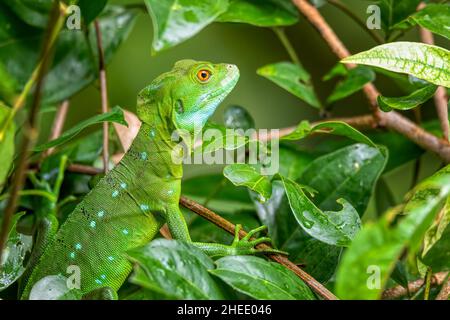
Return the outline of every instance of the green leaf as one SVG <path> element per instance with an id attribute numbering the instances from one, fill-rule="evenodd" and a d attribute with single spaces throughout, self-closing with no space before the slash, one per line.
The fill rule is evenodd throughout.
<path id="1" fill-rule="evenodd" d="M 54 58 L 46 77 L 43 95 L 43 104 L 49 104 L 56 103 L 68 98 L 94 81 L 98 75 L 98 62 L 94 26 L 90 24 L 88 37 L 81 31 L 70 30 L 65 28 L 60 32 L 55 48 Z M 42 41 L 44 30 L 29 27 L 16 18 L 7 7 L 0 3 L 0 55 L 0 59 L 5 67 L 3 71 L 9 79 L 14 79 L 14 93 L 20 93 L 37 65 L 39 57 L 39 51 Z M 108 6 L 100 16 L 99 20 L 106 63 L 110 62 L 113 55 L 121 44 L 128 36 L 137 17 L 137 13 L 117 6 Z M 12 105 L 11 94 L 4 96 L 2 90 L 0 90 L 1 98 Z"/>
<path id="2" fill-rule="evenodd" d="M 337 210 L 336 200 L 340 198 L 344 198 L 350 202 L 352 206 L 356 209 L 360 216 L 364 214 L 376 183 L 383 171 L 388 158 L 378 149 L 365 144 L 354 144 L 325 155 L 314 160 L 304 171 L 299 181 L 319 191 L 312 200 L 324 210 Z"/>
<path id="3" fill-rule="evenodd" d="M 107 3 L 107 0 L 94 0 L 96 1 L 88 0 L 78 0 L 78 6 L 80 7 L 80 11 L 84 19 L 85 24 L 87 25 L 91 23 L 102 11 L 105 7 Z"/>
<path id="4" fill-rule="evenodd" d="M 355 141 L 360 142 L 366 144 L 370 146 L 376 147 L 376 145 L 365 135 L 356 129 L 344 122 L 336 121 L 329 121 L 323 122 L 311 127 L 307 121 L 302 121 L 293 132 L 283 137 L 282 136 L 282 140 L 297 140 L 302 139 L 308 136 L 313 133 L 324 133 L 342 136 L 346 137 Z"/>
<path id="5" fill-rule="evenodd" d="M 415 12 L 420 0 L 379 0 L 378 3 L 380 7 L 381 17 L 384 29 L 389 33 L 389 31 L 393 26 L 407 17 L 411 14 Z"/>
<path id="6" fill-rule="evenodd" d="M 386 97 L 379 95 L 377 99 L 379 107 L 384 111 L 387 112 L 393 109 L 402 110 L 407 110 L 412 109 L 424 103 L 432 97 L 436 91 L 437 87 L 433 85 L 428 85 L 414 92 L 407 96 L 401 97 Z"/>
<path id="7" fill-rule="evenodd" d="M 343 64 L 339 63 L 337 63 L 328 73 L 324 75 L 322 79 L 323 81 L 327 81 L 332 79 L 338 76 L 344 76 L 348 75 L 349 71 Z"/>
<path id="8" fill-rule="evenodd" d="M 221 125 L 216 124 L 209 122 L 207 122 L 203 129 L 202 139 L 203 138 L 202 144 L 194 148 L 194 153 L 199 150 L 199 152 L 206 153 L 212 153 L 218 150 L 222 149 L 231 151 L 239 148 L 245 146 L 249 142 L 249 138 L 240 132 L 236 130 L 229 129 Z"/>
<path id="9" fill-rule="evenodd" d="M 295 7 L 291 3 L 280 0 L 230 0 L 229 6 L 226 12 L 219 16 L 215 21 L 224 22 L 230 22 L 245 23 L 261 27 L 266 27 L 285 26 L 294 24 L 298 22 L 298 12 Z"/>
<path id="10" fill-rule="evenodd" d="M 163 1 L 159 0 L 144 0 L 152 20 L 154 33 L 152 49 L 157 52 L 170 48 L 192 37 L 212 22 L 221 14 L 227 10 L 229 0 L 167 0 Z"/>
<path id="11" fill-rule="evenodd" d="M 433 272 L 446 271 L 450 269 L 450 250 L 449 252 L 450 244 L 450 196 L 439 214 L 439 219 L 437 219 L 427 232 L 425 236 L 424 244 L 424 248 L 422 252 L 422 261 L 428 266 L 432 268 Z"/>
<path id="12" fill-rule="evenodd" d="M 450 193 L 450 166 L 447 166 L 418 185 L 414 190 L 410 200 L 406 202 L 402 210 L 402 216 L 397 218 L 394 225 L 392 219 L 399 210 L 388 211 L 378 222 L 366 225 L 353 241 L 350 247 L 344 255 L 337 273 L 336 286 L 336 294 L 343 299 L 374 299 L 379 298 L 397 260 L 406 249 L 416 253 L 425 233 L 433 221 L 439 209 Z M 374 277 L 379 279 L 379 286 L 372 286 L 373 282 L 369 281 Z"/>
<path id="13" fill-rule="evenodd" d="M 14 143 L 15 133 L 15 125 L 13 121 L 6 129 L 3 139 L 0 142 L 0 161 L 2 164 L 0 167 L 0 192 L 4 182 L 7 177 L 12 164 L 14 159 L 14 153 L 15 147 Z M 0 125 L 6 120 L 11 110 L 0 101 Z"/>
<path id="14" fill-rule="evenodd" d="M 371 49 L 343 59 L 341 62 L 346 63 L 351 63 L 368 65 L 383 68 L 392 71 L 409 74 L 434 84 L 446 87 L 450 87 L 450 51 L 440 47 L 421 43 L 407 42 L 395 42 L 378 46 Z"/>
<path id="15" fill-rule="evenodd" d="M 48 16 L 52 6 L 52 0 L 42 0 L 38 1 L 34 0 L 4 0 L 4 3 L 9 6 L 12 11 L 26 23 L 32 26 L 42 28 L 46 28 L 48 20 Z"/>
<path id="16" fill-rule="evenodd" d="M 408 28 L 417 24 L 422 27 L 427 29 L 434 33 L 438 34 L 450 40 L 450 27 L 449 23 L 450 19 L 450 4 L 437 4 L 429 3 L 426 7 L 410 16 L 405 20 L 394 26 L 400 29 Z"/>
<path id="17" fill-rule="evenodd" d="M 257 70 L 257 74 L 262 76 L 268 79 L 287 91 L 296 96 L 310 105 L 316 108 L 320 108 L 321 106 L 319 101 L 317 98 L 312 85 L 311 84 L 311 78 L 308 72 L 300 66 L 290 62 L 280 62 L 278 63 L 270 64 L 262 67 Z"/>
<path id="18" fill-rule="evenodd" d="M 246 186 L 251 190 L 256 192 L 262 197 L 261 201 L 263 202 L 271 196 L 272 189 L 270 180 L 268 177 L 261 174 L 258 169 L 251 165 L 239 163 L 231 164 L 226 166 L 223 171 L 224 176 L 229 180 L 236 186 Z"/>
<path id="19" fill-rule="evenodd" d="M 25 271 L 24 262 L 26 254 L 31 250 L 32 244 L 32 237 L 17 232 L 16 227 L 19 220 L 25 213 L 23 212 L 14 215 L 11 222 L 6 244 L 4 248 L 3 256 L 0 262 L 0 291 L 1 291 L 7 288 L 17 280 L 22 274 Z"/>
<path id="20" fill-rule="evenodd" d="M 130 281 L 145 288 L 167 296 L 173 299 L 223 299 L 223 295 L 213 278 L 208 274 L 208 270 L 214 269 L 214 262 L 200 250 L 192 245 L 179 241 L 158 239 L 143 247 L 131 250 L 128 254 L 131 260 L 137 264 Z"/>
<path id="21" fill-rule="evenodd" d="M 314 204 L 304 193 L 301 186 L 292 180 L 280 176 L 282 182 L 292 211 L 298 223 L 307 234 L 325 243 L 338 246 L 348 246 L 359 229 L 361 222 L 357 211 L 344 199 L 339 199 L 338 203 L 342 205 L 342 209 L 338 212 L 324 212 L 317 208 Z"/>
<path id="22" fill-rule="evenodd" d="M 217 268 L 209 271 L 221 279 L 235 289 L 255 299 L 266 300 L 315 300 L 315 296 L 302 280 L 299 279 L 292 271 L 281 265 L 276 263 L 267 261 L 261 258 L 253 256 L 227 256 L 216 261 Z"/>
<path id="23" fill-rule="evenodd" d="M 105 122 L 113 122 L 121 124 L 126 126 L 127 124 L 124 118 L 123 112 L 120 107 L 116 106 L 110 112 L 104 113 L 94 116 L 79 123 L 70 129 L 66 131 L 58 138 L 48 142 L 40 145 L 34 148 L 34 151 L 39 152 L 61 145 L 67 142 L 80 133 L 84 129 L 89 126 Z"/>
<path id="24" fill-rule="evenodd" d="M 364 67 L 358 67 L 349 70 L 347 75 L 345 79 L 338 83 L 331 94 L 327 99 L 327 103 L 330 104 L 337 101 L 347 97 L 360 90 L 364 87 L 364 85 L 375 80 L 375 73 L 371 69 Z"/>

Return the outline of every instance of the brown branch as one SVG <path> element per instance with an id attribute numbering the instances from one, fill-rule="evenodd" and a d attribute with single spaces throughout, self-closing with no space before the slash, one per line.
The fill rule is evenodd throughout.
<path id="1" fill-rule="evenodd" d="M 450 162 L 450 143 L 431 134 L 418 126 L 414 123 L 397 112 L 393 111 L 386 113 L 380 111 L 377 104 L 378 91 L 374 85 L 370 83 L 364 86 L 363 90 L 370 104 L 378 124 L 398 132 L 414 142 L 423 148 L 431 151 L 437 154 L 446 162 Z M 323 18 L 317 9 L 305 0 L 292 0 L 299 10 L 319 32 L 331 49 L 340 60 L 349 56 L 350 53 L 335 33 Z M 346 65 L 349 69 L 356 66 L 349 64 Z"/>
<path id="2" fill-rule="evenodd" d="M 7 239 L 11 221 L 13 216 L 17 209 L 19 194 L 25 181 L 25 175 L 27 171 L 30 152 L 36 141 L 38 136 L 38 118 L 46 70 L 50 63 L 53 46 L 63 24 L 65 14 L 65 10 L 61 6 L 59 1 L 55 1 L 51 11 L 46 33 L 40 57 L 40 66 L 36 78 L 36 84 L 33 97 L 28 115 L 28 118 L 24 126 L 24 135 L 14 176 L 12 181 L 12 185 L 6 208 L 4 212 L 0 235 L 0 260 L 1 260 L 4 247 Z"/>
<path id="3" fill-rule="evenodd" d="M 407 295 L 408 292 L 406 288 L 400 285 L 387 289 L 383 292 L 382 297 L 384 299 L 397 299 Z M 433 275 L 431 279 L 431 286 L 435 287 L 441 285 L 445 280 L 447 276 L 448 272 L 440 272 Z M 423 286 L 425 283 L 425 279 L 418 279 L 413 281 L 408 284 L 409 292 L 414 293 L 418 292 Z"/>
<path id="4" fill-rule="evenodd" d="M 90 175 L 96 175 L 103 172 L 104 171 L 95 167 L 78 164 L 72 164 L 68 166 L 67 169 L 69 172 L 85 174 Z"/>
<path id="5" fill-rule="evenodd" d="M 102 45 L 102 41 L 101 32 L 98 20 L 95 20 L 94 24 L 95 28 L 97 43 L 98 54 L 99 64 L 99 76 L 101 92 L 102 113 L 107 113 L 109 107 L 107 86 L 106 71 L 104 56 L 104 53 Z M 104 121 L 103 126 L 103 165 L 105 173 L 109 171 L 109 136 L 108 123 Z"/>
<path id="6" fill-rule="evenodd" d="M 67 115 L 68 111 L 70 105 L 69 100 L 66 100 L 61 103 L 57 112 L 53 123 L 52 130 L 50 135 L 49 140 L 53 140 L 58 138 L 61 135 Z M 55 148 L 53 147 L 43 152 L 42 157 L 42 159 L 52 154 Z"/>
<path id="7" fill-rule="evenodd" d="M 442 129 L 443 138 L 448 141 L 449 139 L 449 132 L 448 109 L 447 103 L 448 99 L 445 87 L 439 86 L 434 96 L 435 105 L 437 114 L 440 121 L 441 131 Z M 427 44 L 434 45 L 434 37 L 431 31 L 421 27 L 419 29 L 420 35 L 422 42 Z M 420 10 L 426 7 L 426 4 L 423 2 L 421 2 L 416 10 Z"/>
<path id="8" fill-rule="evenodd" d="M 450 296 L 450 276 L 449 278 L 447 274 L 447 281 L 443 284 L 441 289 L 439 293 L 436 298 L 436 300 L 448 300 Z"/>
<path id="9" fill-rule="evenodd" d="M 337 300 L 339 299 L 335 296 L 326 288 L 311 276 L 286 258 L 285 256 L 276 254 L 270 254 L 269 257 L 273 260 L 283 265 L 294 272 L 298 276 L 314 291 L 326 300 Z M 180 204 L 201 216 L 231 234 L 234 234 L 235 230 L 235 225 L 215 213 L 192 200 L 182 196 L 180 198 Z M 261 244 L 256 247 L 262 249 L 269 249 L 273 247 L 266 244 Z M 242 230 L 238 233 L 241 238 L 248 234 Z"/>

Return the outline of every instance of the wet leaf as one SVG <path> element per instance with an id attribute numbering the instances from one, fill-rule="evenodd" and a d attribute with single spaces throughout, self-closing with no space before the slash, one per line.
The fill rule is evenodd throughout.
<path id="1" fill-rule="evenodd" d="M 292 4 L 287 1 L 279 0 L 230 0 L 229 6 L 225 13 L 221 14 L 216 20 L 220 22 L 230 22 L 245 23 L 261 27 L 285 26 L 294 24 L 298 22 L 298 12 Z"/>
<path id="2" fill-rule="evenodd" d="M 387 159 L 379 149 L 363 144 L 354 144 L 325 155 L 314 160 L 304 171 L 299 181 L 319 191 L 312 200 L 316 203 L 324 210 L 336 210 L 338 207 L 335 201 L 340 198 L 344 198 L 350 202 L 352 206 L 356 209 L 360 216 L 364 214 L 376 182 L 382 173 L 384 169 Z"/>
<path id="3" fill-rule="evenodd" d="M 428 85 L 414 92 L 407 96 L 401 97 L 385 97 L 380 95 L 377 97 L 378 105 L 383 111 L 387 112 L 393 109 L 402 110 L 408 110 L 416 107 L 424 103 L 432 97 L 436 91 L 437 87 L 433 85 Z"/>
<path id="4" fill-rule="evenodd" d="M 214 269 L 214 264 L 212 260 L 196 247 L 184 242 L 172 240 L 158 239 L 143 247 L 133 250 L 129 252 L 130 259 L 137 265 L 131 278 L 132 282 L 145 288 L 164 295 L 173 299 L 222 299 L 223 295 L 213 278 L 208 274 L 208 270 Z"/>
<path id="5" fill-rule="evenodd" d="M 280 62 L 278 63 L 270 64 L 262 67 L 257 70 L 257 74 L 263 76 L 302 100 L 315 108 L 320 108 L 320 103 L 311 84 L 311 78 L 308 72 L 300 66 L 290 62 Z"/>
<path id="6" fill-rule="evenodd" d="M 158 0 L 144 0 L 152 20 L 154 32 L 152 49 L 157 52 L 170 48 L 192 37 L 216 19 L 221 14 L 225 12 L 228 6 L 228 0 L 168 0 L 164 1 Z"/>
<path id="7" fill-rule="evenodd" d="M 245 186 L 251 190 L 256 192 L 262 197 L 261 200 L 263 202 L 271 196 L 272 189 L 270 179 L 266 176 L 262 175 L 260 171 L 254 166 L 246 164 L 231 164 L 226 166 L 223 171 L 224 176 L 229 180 L 236 186 Z"/>
<path id="8" fill-rule="evenodd" d="M 450 51 L 440 47 L 421 43 L 407 42 L 395 42 L 378 46 L 371 49 L 346 58 L 341 61 L 344 63 L 351 63 L 368 65 L 383 68 L 392 71 L 409 74 L 434 84 L 443 86 L 450 87 Z"/>
<path id="9" fill-rule="evenodd" d="M 409 201 L 407 200 L 401 212 L 402 216 L 397 218 L 395 225 L 391 225 L 398 210 L 389 211 L 376 223 L 367 224 L 358 234 L 344 255 L 338 270 L 336 282 L 336 294 L 343 299 L 375 299 L 379 298 L 394 267 L 397 260 L 407 248 L 412 252 L 416 252 L 427 230 L 433 221 L 439 209 L 450 194 L 450 166 L 447 166 L 418 185 L 414 190 Z M 379 285 L 374 285 L 374 276 L 378 281 Z"/>
<path id="10" fill-rule="evenodd" d="M 6 244 L 4 248 L 2 259 L 0 262 L 0 291 L 4 290 L 14 283 L 22 274 L 25 270 L 24 261 L 26 254 L 31 250 L 32 244 L 32 237 L 17 232 L 16 227 L 19 220 L 25 213 L 23 212 L 14 215 L 11 222 Z"/>
<path id="11" fill-rule="evenodd" d="M 304 193 L 301 186 L 292 180 L 280 177 L 282 182 L 292 211 L 298 223 L 304 231 L 314 238 L 328 244 L 339 246 L 348 246 L 359 229 L 361 222 L 357 211 L 344 199 L 339 199 L 338 202 L 343 208 L 337 212 L 324 212 L 317 207 Z"/>
<path id="12" fill-rule="evenodd" d="M 80 11 L 84 19 L 85 24 L 87 25 L 91 23 L 102 11 L 105 7 L 107 3 L 107 0 L 94 0 L 96 1 L 88 0 L 78 0 L 78 6 L 80 7 Z"/>
<path id="13" fill-rule="evenodd" d="M 118 123 L 123 125 L 127 125 L 126 121 L 125 121 L 122 109 L 117 106 L 110 111 L 106 113 L 100 114 L 80 122 L 78 124 L 66 131 L 58 138 L 48 142 L 40 145 L 34 148 L 34 151 L 38 152 L 46 150 L 50 148 L 58 146 L 63 144 L 67 142 L 77 135 L 83 130 L 87 127 L 97 124 L 105 122 L 113 122 Z"/>
<path id="14" fill-rule="evenodd" d="M 88 39 L 82 30 L 70 30 L 65 28 L 60 33 L 55 48 L 54 58 L 45 82 L 43 100 L 44 104 L 56 103 L 68 98 L 94 81 L 98 75 L 97 51 L 91 49 L 96 47 L 96 42 L 94 26 L 90 24 L 89 35 Z M 14 79 L 13 85 L 15 94 L 21 92 L 37 64 L 42 39 L 44 30 L 29 27 L 15 17 L 5 5 L 0 3 L 0 53 L 0 59 L 5 67 L 3 72 L 10 79 Z M 118 6 L 108 6 L 99 18 L 106 63 L 109 62 L 121 43 L 126 39 L 131 30 L 137 16 L 136 12 L 124 9 Z M 1 98 L 12 105 L 11 94 L 4 96 L 2 90 L 0 90 Z"/>
<path id="15" fill-rule="evenodd" d="M 216 261 L 217 268 L 209 271 L 221 279 L 235 289 L 255 299 L 266 300 L 315 300 L 315 296 L 302 280 L 291 271 L 282 265 L 272 262 L 267 261 L 261 258 L 253 256 L 227 256 Z"/>

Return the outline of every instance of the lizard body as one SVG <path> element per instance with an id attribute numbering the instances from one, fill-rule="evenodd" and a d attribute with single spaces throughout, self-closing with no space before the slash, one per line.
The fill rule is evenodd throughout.
<path id="1" fill-rule="evenodd" d="M 54 238 L 44 251 L 37 265 L 33 270 L 22 295 L 26 299 L 35 283 L 46 276 L 60 274 L 65 275 L 68 266 L 75 265 L 79 267 L 81 272 L 81 291 L 85 294 L 106 287 L 117 291 L 130 273 L 132 265 L 126 258 L 125 254 L 128 250 L 144 245 L 152 240 L 165 221 L 168 225 L 172 235 L 176 239 L 191 242 L 187 226 L 178 204 L 181 190 L 182 165 L 173 162 L 172 153 L 177 143 L 171 140 L 172 131 L 183 128 L 193 134 L 195 128 L 202 127 L 218 106 L 234 87 L 239 77 L 239 72 L 236 66 L 227 64 L 214 64 L 189 60 L 183 60 L 176 63 L 173 69 L 157 78 L 138 94 L 137 112 L 142 125 L 130 148 L 118 165 L 103 178 L 96 185 L 77 206 L 60 228 Z M 268 240 L 262 237 L 256 241 L 249 241 L 249 237 L 228 245 L 208 243 L 192 243 L 210 255 L 251 254 L 259 251 L 253 247 L 257 244 Z"/>

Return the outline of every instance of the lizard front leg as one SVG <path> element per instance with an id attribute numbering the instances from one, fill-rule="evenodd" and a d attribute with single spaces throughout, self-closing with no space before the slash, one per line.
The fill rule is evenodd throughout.
<path id="1" fill-rule="evenodd" d="M 174 239 L 190 242 L 208 255 L 212 257 L 232 255 L 250 255 L 258 253 L 278 253 L 285 254 L 284 252 L 274 249 L 257 249 L 255 248 L 258 244 L 271 241 L 271 239 L 267 237 L 262 237 L 255 239 L 251 239 L 252 236 L 265 229 L 266 229 L 266 226 L 262 226 L 250 231 L 244 238 L 239 239 L 239 232 L 241 228 L 241 225 L 236 225 L 234 240 L 231 245 L 218 244 L 214 243 L 193 242 L 190 237 L 187 225 L 183 215 L 178 206 L 174 206 L 169 208 L 166 214 L 166 221 L 170 231 Z"/>

